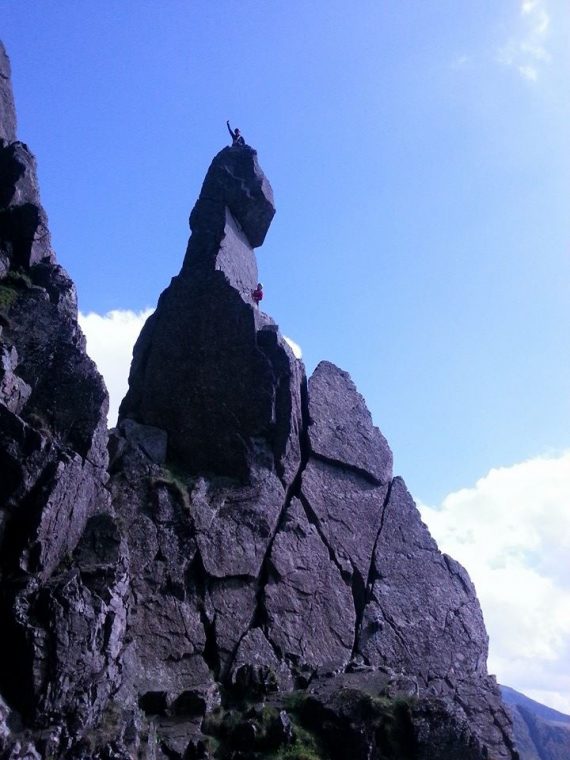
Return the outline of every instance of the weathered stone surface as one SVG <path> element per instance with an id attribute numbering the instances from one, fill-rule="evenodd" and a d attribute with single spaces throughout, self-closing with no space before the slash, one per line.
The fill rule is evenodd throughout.
<path id="1" fill-rule="evenodd" d="M 182 270 L 162 294 L 155 313 L 149 318 L 135 346 L 129 381 L 129 392 L 121 405 L 119 416 L 167 431 L 169 455 L 188 470 L 197 473 L 210 473 L 247 479 L 254 463 L 273 467 L 287 484 L 293 479 L 300 460 L 300 432 L 302 368 L 269 320 L 261 320 L 250 296 L 257 282 L 257 268 L 252 246 L 261 243 L 273 215 L 271 190 L 257 163 L 255 152 L 248 149 L 225 149 L 214 159 L 191 217 L 192 232 Z"/>
<path id="2" fill-rule="evenodd" d="M 489 757 L 485 748 L 473 731 L 471 726 L 461 711 L 454 709 L 453 703 L 434 700 L 424 700 L 411 708 L 416 751 L 418 760 L 481 760 Z"/>
<path id="3" fill-rule="evenodd" d="M 10 649 L 10 658 L 3 665 L 3 676 L 19 680 L 4 685 L 6 696 L 29 718 L 34 713 L 40 725 L 45 722 L 44 716 L 51 715 L 55 725 L 68 721 L 78 730 L 92 725 L 101 715 L 111 694 L 119 684 L 121 650 L 126 617 L 126 594 L 127 590 L 125 564 L 120 559 L 120 539 L 111 519 L 104 516 L 89 522 L 84 538 L 75 554 L 76 564 L 72 570 L 70 562 L 51 577 L 49 584 L 40 584 L 32 575 L 15 593 L 10 623 L 4 630 L 5 641 Z"/>
<path id="4" fill-rule="evenodd" d="M 63 626 L 72 624 L 69 602 L 63 602 L 69 616 L 60 623 L 57 619 L 56 608 L 46 602 L 56 598 L 56 591 L 47 594 L 47 583 L 53 584 L 51 576 L 69 556 L 80 538 L 88 518 L 97 508 L 104 508 L 109 501 L 101 471 L 72 450 L 60 447 L 48 433 L 40 433 L 0 404 L 0 465 L 3 475 L 1 487 L 2 545 L 0 566 L 3 580 L 0 601 L 4 624 L 4 639 L 7 644 L 1 664 L 0 688 L 14 706 L 27 712 L 39 707 L 49 685 L 44 673 L 59 671 L 55 661 L 56 653 L 48 639 L 48 630 L 56 637 Z M 85 656 L 86 644 L 80 636 L 76 646 Z M 78 605 L 82 608 L 87 602 L 83 599 Z M 84 593 L 79 588 L 76 597 Z M 72 673 L 79 678 L 79 670 Z M 86 612 L 82 609 L 80 621 Z"/>
<path id="5" fill-rule="evenodd" d="M 98 467 L 107 467 L 106 437 L 106 417 L 108 409 L 108 396 L 102 380 L 92 361 L 85 353 L 85 341 L 76 321 L 76 307 L 70 314 L 66 292 L 61 298 L 51 297 L 46 287 L 33 285 L 21 290 L 8 312 L 10 326 L 4 330 L 3 337 L 17 347 L 19 360 L 18 375 L 31 387 L 32 392 L 26 405 L 24 417 L 52 432 L 58 441 L 70 447 Z M 60 269 L 50 267 L 56 283 L 62 280 Z M 53 377 L 59 378 L 54 384 Z"/>
<path id="6" fill-rule="evenodd" d="M 37 606 L 48 605 L 45 647 L 46 692 L 44 709 L 48 709 L 56 714 L 66 714 L 72 708 L 75 719 L 89 726 L 102 713 L 112 692 L 116 690 L 120 682 L 122 652 L 127 615 L 128 574 L 121 546 L 121 538 L 113 519 L 104 514 L 91 518 L 75 553 L 77 570 L 62 574 L 49 589 L 38 593 Z M 58 675 L 55 679 L 48 679 L 49 668 Z"/>
<path id="7" fill-rule="evenodd" d="M 368 474 L 378 482 L 385 484 L 389 482 L 392 476 L 392 454 L 387 442 L 379 429 L 373 425 L 370 413 L 348 374 L 329 362 L 322 361 L 317 367 L 309 380 L 309 411 L 310 421 L 308 432 L 311 451 L 316 455 L 354 468 Z"/>
<path id="8" fill-rule="evenodd" d="M 10 266 L 10 261 L 7 252 L 4 250 L 0 250 L 0 280 L 4 279 L 9 272 Z M 0 330 L 3 326 L 4 319 L 0 319 Z"/>
<path id="9" fill-rule="evenodd" d="M 230 578 L 226 580 L 211 580 L 208 584 L 208 591 L 207 608 L 214 637 L 217 656 L 217 674 L 221 679 L 225 679 L 241 639 L 248 630 L 253 620 L 257 605 L 256 590 L 256 584 L 249 579 L 237 578 Z"/>
<path id="10" fill-rule="evenodd" d="M 51 344 L 52 362 L 48 356 L 50 335 L 43 336 L 35 330 L 36 342 L 28 335 L 23 338 L 21 328 L 10 327 L 8 340 L 3 341 L 3 353 L 14 357 L 17 343 L 19 364 L 11 370 L 10 384 L 26 388 L 25 399 L 21 394 L 15 407 L 8 403 L 0 404 L 0 461 L 3 473 L 0 501 L 10 539 L 10 560 L 30 572 L 49 573 L 78 540 L 87 519 L 99 502 L 102 506 L 109 500 L 103 489 L 107 477 L 103 469 L 106 462 L 105 429 L 106 394 L 99 378 L 87 356 L 79 357 L 87 374 L 76 373 L 76 385 L 69 393 L 69 406 L 57 406 L 57 401 L 63 402 L 63 390 L 54 392 L 49 411 L 42 404 L 41 398 L 47 391 L 50 375 L 50 369 L 54 369 L 53 354 L 57 352 L 58 340 L 65 340 L 66 325 L 61 325 L 60 335 L 56 338 L 57 322 L 53 319 L 54 340 Z M 77 364 L 68 368 L 68 383 L 72 383 Z M 76 430 L 64 425 L 68 420 L 77 422 Z M 33 322 L 34 310 L 25 319 Z M 93 402 L 91 406 L 84 403 L 89 396 Z M 67 348 L 67 353 L 73 355 L 73 349 Z M 26 377 L 26 383 L 15 371 Z"/>
<path id="11" fill-rule="evenodd" d="M 354 639 L 355 613 L 351 591 L 333 562 L 315 527 L 309 523 L 299 499 L 293 499 L 287 510 L 285 522 L 275 538 L 269 561 L 269 577 L 265 590 L 265 608 L 267 616 L 267 637 L 284 659 L 301 667 L 313 669 L 323 666 L 342 668 L 350 659 Z"/>
<path id="12" fill-rule="evenodd" d="M 452 681 L 454 688 L 447 698 L 447 704 L 451 703 L 458 714 L 464 715 L 471 730 L 488 752 L 490 757 L 505 760 L 513 756 L 517 758 L 512 732 L 511 720 L 502 701 L 499 689 L 495 678 L 484 673 L 479 679 L 473 678 L 459 678 L 456 682 Z"/>
<path id="13" fill-rule="evenodd" d="M 17 352 L 15 347 L 4 344 L 0 348 L 0 403 L 4 404 L 9 411 L 18 414 L 22 411 L 31 394 L 31 387 L 26 383 L 15 373 L 18 363 L 18 359 Z"/>
<path id="14" fill-rule="evenodd" d="M 388 491 L 388 485 L 377 485 L 351 469 L 343 469 L 327 462 L 311 458 L 302 474 L 301 496 L 314 516 L 320 532 L 338 565 L 349 575 L 357 574 L 357 582 L 362 598 L 368 579 L 374 548 L 384 512 L 384 504 Z"/>
<path id="15" fill-rule="evenodd" d="M 306 382 L 304 366 L 293 354 L 288 344 L 280 337 L 276 324 L 263 324 L 257 332 L 258 343 L 273 368 L 274 386 L 274 416 L 272 430 L 273 449 L 277 472 L 285 485 L 290 486 L 298 473 L 302 461 L 301 439 L 304 434 L 303 411 L 303 397 L 306 393 Z M 256 325 L 260 325 L 260 313 L 256 312 Z"/>
<path id="16" fill-rule="evenodd" d="M 262 245 L 275 212 L 272 189 L 267 179 L 258 165 L 256 151 L 247 146 L 243 148 L 224 148 L 214 159 L 205 178 L 200 195 L 200 200 L 220 200 L 230 211 L 241 227 L 252 249 Z M 202 223 L 194 215 L 191 219 L 191 227 L 193 231 Z"/>
<path id="17" fill-rule="evenodd" d="M 265 694 L 277 688 L 281 690 L 290 690 L 293 685 L 293 680 L 289 669 L 284 661 L 278 658 L 263 632 L 260 628 L 251 628 L 240 641 L 231 667 L 230 678 L 231 684 L 239 690 L 246 693 Z"/>
<path id="18" fill-rule="evenodd" d="M 182 721 L 178 718 L 159 720 L 157 732 L 158 757 L 179 760 L 206 759 L 210 756 L 203 741 L 203 737 L 200 731 L 200 720 L 190 721 Z"/>
<path id="19" fill-rule="evenodd" d="M 365 609 L 357 646 L 367 662 L 375 666 L 384 665 L 417 676 L 421 692 L 452 700 L 460 706 L 460 711 L 481 743 L 492 748 L 496 758 L 511 758 L 510 732 L 496 683 L 486 678 L 487 637 L 481 612 L 473 586 L 466 572 L 457 562 L 440 552 L 420 518 L 412 498 L 400 477 L 393 482 L 375 552 L 369 598 Z"/>
<path id="20" fill-rule="evenodd" d="M 8 142 L 12 142 L 16 140 L 16 115 L 11 84 L 11 73 L 10 62 L 3 44 L 0 40 L 0 140 L 4 140 Z"/>
<path id="21" fill-rule="evenodd" d="M 178 695 L 188 687 L 208 684 L 210 679 L 208 669 L 202 657 L 206 639 L 202 624 L 194 603 L 179 600 L 172 596 L 157 593 L 154 597 L 148 596 L 132 608 L 129 620 L 129 627 L 132 632 L 136 632 L 136 644 L 137 664 L 136 668 L 129 667 L 129 674 L 136 677 L 136 689 L 142 694 L 149 692 L 162 692 Z"/>
<path id="22" fill-rule="evenodd" d="M 118 682 L 118 653 L 124 625 L 127 584 L 124 565 L 115 554 L 110 566 L 92 566 L 86 575 L 74 551 L 94 513 L 108 509 L 106 433 L 107 392 L 93 363 L 85 353 L 85 341 L 78 326 L 75 288 L 66 273 L 55 262 L 44 212 L 39 199 L 34 158 L 26 146 L 16 141 L 7 59 L 0 48 L 0 347 L 0 569 L 1 585 L 0 602 L 5 646 L 0 656 L 0 690 L 15 713 L 21 712 L 23 720 L 46 724 L 46 715 L 84 727 L 96 720 Z M 24 750 L 25 743 L 15 737 L 10 750 L 13 757 L 34 756 L 35 749 Z"/>
<path id="23" fill-rule="evenodd" d="M 203 238 L 199 237 L 197 242 L 194 236 L 186 254 L 183 271 L 190 275 L 194 269 L 200 272 L 212 268 L 210 258 L 216 256 L 213 260 L 213 269 L 223 272 L 228 283 L 239 292 L 245 302 L 255 306 L 251 293 L 255 288 L 259 279 L 257 263 L 255 254 L 238 223 L 226 206 L 222 236 L 217 249 L 217 243 L 212 243 L 212 250 L 206 259 L 204 255 L 206 247 Z M 199 201 L 196 207 L 210 213 L 209 203 L 202 203 Z M 200 217 L 196 208 L 193 213 L 195 219 Z M 216 206 L 216 212 L 220 213 Z"/>
<path id="24" fill-rule="evenodd" d="M 208 634 L 204 580 L 197 568 L 199 555 L 195 529 L 189 507 L 189 485 L 168 469 L 156 465 L 129 431 L 116 448 L 122 452 L 113 466 L 118 469 L 111 482 L 114 508 L 119 515 L 128 552 L 130 584 L 133 594 L 126 625 L 122 683 L 119 693 L 122 701 L 135 701 L 147 715 L 161 714 L 173 720 L 186 709 L 202 713 L 212 704 L 214 683 L 207 661 Z M 120 439 L 123 434 L 119 428 L 112 436 Z"/>
<path id="25" fill-rule="evenodd" d="M 42 261 L 53 263 L 55 259 L 51 246 L 46 215 L 40 203 L 36 172 L 35 159 L 25 144 L 16 141 L 16 120 L 10 76 L 10 64 L 4 48 L 0 41 L 0 262 L 0 276 L 5 277 L 11 267 L 15 269 L 29 267 Z"/>
<path id="26" fill-rule="evenodd" d="M 132 420 L 126 419 L 121 423 L 120 428 L 126 439 L 132 443 L 140 447 L 143 452 L 149 457 L 149 459 L 157 464 L 165 464 L 167 453 L 167 433 L 159 428 L 146 425 L 140 425 Z"/>
<path id="27" fill-rule="evenodd" d="M 270 471 L 257 470 L 253 473 L 251 484 L 246 486 L 221 484 L 215 481 L 210 483 L 200 478 L 191 494 L 190 509 L 196 530 L 197 540 L 206 572 L 212 577 L 243 576 L 257 578 L 285 500 L 283 488 L 278 478 Z"/>
<path id="28" fill-rule="evenodd" d="M 39 193 L 37 184 L 35 159 L 25 144 L 17 142 L 0 145 L 0 173 L 3 178 L 0 194 L 0 251 L 9 257 L 13 268 L 29 267 L 42 262 L 54 262 L 55 258 L 52 250 L 45 212 L 39 201 Z"/>
<path id="29" fill-rule="evenodd" d="M 412 498 L 399 477 L 393 483 L 375 552 L 373 574 L 369 600 L 365 610 L 358 647 L 370 664 L 385 665 L 418 675 L 426 685 L 434 678 L 452 678 L 456 675 L 482 676 L 485 672 L 487 649 L 487 637 L 480 608 L 471 582 L 461 566 L 441 553 L 420 518 Z"/>
<path id="30" fill-rule="evenodd" d="M 304 727 L 317 737 L 326 755 L 332 760 L 381 758 L 385 760 L 400 760 L 404 758 L 428 760 L 487 760 L 489 756 L 471 729 L 464 715 L 455 711 L 453 703 L 433 699 L 408 699 L 405 694 L 393 699 L 387 696 L 390 680 L 389 676 L 380 672 L 344 674 L 325 680 L 312 682 L 310 691 L 299 700 L 296 712 Z"/>
<path id="31" fill-rule="evenodd" d="M 222 273 L 214 273 L 206 288 L 201 281 L 176 278 L 162 296 L 156 311 L 149 319 L 135 347 L 129 383 L 131 390 L 121 405 L 120 418 L 129 417 L 145 424 L 160 427 L 167 431 L 170 455 L 191 471 L 246 476 L 253 453 L 252 437 L 268 437 L 273 410 L 272 371 L 257 345 L 253 309 L 243 302 L 238 292 L 228 286 Z"/>

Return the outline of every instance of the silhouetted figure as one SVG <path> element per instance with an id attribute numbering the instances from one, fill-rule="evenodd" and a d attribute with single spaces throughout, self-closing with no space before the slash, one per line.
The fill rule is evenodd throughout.
<path id="1" fill-rule="evenodd" d="M 228 119 L 226 123 L 229 132 L 232 138 L 232 147 L 241 147 L 245 146 L 245 141 L 243 137 L 240 132 L 239 128 L 232 130 L 229 123 Z"/>

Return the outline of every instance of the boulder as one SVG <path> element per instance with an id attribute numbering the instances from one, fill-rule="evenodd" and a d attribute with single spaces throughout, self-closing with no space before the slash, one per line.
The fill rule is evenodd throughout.
<path id="1" fill-rule="evenodd" d="M 390 483 L 392 475 L 392 453 L 386 440 L 378 428 L 373 425 L 371 416 L 362 397 L 357 390 L 348 374 L 331 363 L 323 361 L 318 365 L 309 381 L 309 413 L 310 423 L 308 429 L 309 443 L 313 455 L 356 469 L 382 484 Z"/>

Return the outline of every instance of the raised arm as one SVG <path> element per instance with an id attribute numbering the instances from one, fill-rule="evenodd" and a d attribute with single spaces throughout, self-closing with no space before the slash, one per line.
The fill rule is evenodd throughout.
<path id="1" fill-rule="evenodd" d="M 231 137 L 232 137 L 232 140 L 235 139 L 235 135 L 230 126 L 229 121 L 228 119 L 226 123 L 227 124 L 227 128 Z"/>

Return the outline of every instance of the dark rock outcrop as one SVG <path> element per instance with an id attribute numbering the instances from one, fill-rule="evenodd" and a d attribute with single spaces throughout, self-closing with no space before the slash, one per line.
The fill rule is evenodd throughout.
<path id="1" fill-rule="evenodd" d="M 108 506 L 106 430 L 107 394 L 100 376 L 85 352 L 85 341 L 78 326 L 75 287 L 63 269 L 56 264 L 49 237 L 46 217 L 39 200 L 34 159 L 25 144 L 15 141 L 15 120 L 7 56 L 0 44 L 0 344 L 0 608 L 4 645 L 0 654 L 0 690 L 10 707 L 7 719 L 10 725 L 17 724 L 14 709 L 39 725 L 52 710 L 57 712 L 64 702 L 68 712 L 82 713 L 84 701 L 107 700 L 117 675 L 106 651 L 93 641 L 109 626 L 110 607 L 121 597 L 120 572 L 113 557 L 104 580 L 109 601 L 103 604 L 81 577 L 80 570 L 65 571 L 65 565 L 76 548 L 92 515 Z M 98 673 L 102 692 L 95 695 L 92 684 Z"/>
<path id="2" fill-rule="evenodd" d="M 263 758 L 268 757 L 317 758 L 324 760 L 369 760 L 374 757 L 383 760 L 479 760 L 483 757 L 489 757 L 465 717 L 452 704 L 433 697 L 421 699 L 398 691 L 399 696 L 394 700 L 394 686 L 400 690 L 399 678 L 388 672 L 377 671 L 366 673 L 351 673 L 319 681 L 309 690 L 271 696 L 263 707 L 258 704 L 245 709 L 235 706 L 225 710 L 217 709 L 204 721 L 203 729 L 206 742 L 214 740 L 218 748 L 217 757 Z"/>
<path id="3" fill-rule="evenodd" d="M 371 417 L 363 398 L 358 392 L 348 374 L 329 362 L 323 362 L 318 365 L 309 381 L 309 418 L 308 433 L 311 453 L 316 457 L 339 463 L 344 470 L 350 467 L 380 484 L 386 484 L 391 480 L 393 459 L 391 450 L 380 430 L 373 425 Z"/>
<path id="4" fill-rule="evenodd" d="M 267 620 L 267 636 L 287 661 L 301 664 L 303 668 L 315 670 L 321 666 L 328 666 L 332 669 L 346 666 L 351 656 L 354 634 L 355 616 L 350 589 L 330 555 L 315 526 L 310 523 L 299 500 L 295 498 L 288 507 L 284 522 L 276 536 L 269 560 L 269 576 L 264 591 L 264 607 Z"/>
<path id="5" fill-rule="evenodd" d="M 488 641 L 475 591 L 467 574 L 457 562 L 439 552 L 425 525 L 421 522 L 415 505 L 402 480 L 395 477 L 386 506 L 381 531 L 376 544 L 359 645 L 360 652 L 371 665 L 386 665 L 416 674 L 426 686 L 450 678 L 481 677 L 485 675 Z"/>
<path id="6" fill-rule="evenodd" d="M 190 470 L 247 479 L 252 464 L 270 459 L 285 482 L 290 483 L 300 460 L 299 446 L 302 370 L 270 319 L 255 309 L 251 294 L 259 280 L 253 247 L 262 243 L 274 213 L 272 189 L 258 166 L 256 152 L 249 148 L 224 148 L 209 168 L 198 200 L 190 216 L 191 235 L 182 270 L 160 297 L 156 312 L 149 318 L 135 347 L 128 393 L 121 406 L 120 417 L 163 428 L 168 434 L 169 455 Z"/>
<path id="7" fill-rule="evenodd" d="M 39 204 L 33 159 L 24 145 L 13 141 L 12 111 L 7 106 L 1 141 L 0 226 L 0 465 L 2 469 L 1 610 L 9 641 L 0 664 L 0 757 L 103 758 L 159 758 L 258 757 L 302 744 L 303 732 L 315 732 L 313 749 L 323 757 L 515 759 L 508 720 L 495 681 L 486 674 L 487 638 L 475 592 L 463 568 L 437 550 L 401 479 L 392 477 L 392 454 L 348 374 L 323 361 L 309 380 L 269 317 L 257 309 L 251 297 L 258 278 L 254 247 L 262 244 L 274 213 L 272 191 L 250 146 L 226 148 L 214 158 L 190 218 L 191 234 L 182 269 L 163 293 L 135 346 L 127 394 L 121 406 L 119 426 L 105 435 L 106 394 L 77 327 L 74 288 L 51 251 L 44 212 Z M 304 689 L 293 708 L 285 696 L 295 688 Z M 4 78 L 2 102 L 11 103 Z"/>
<path id="8" fill-rule="evenodd" d="M 16 141 L 16 117 L 13 94 L 11 84 L 11 72 L 10 63 L 3 44 L 0 41 L 0 140 L 10 143 Z"/>

